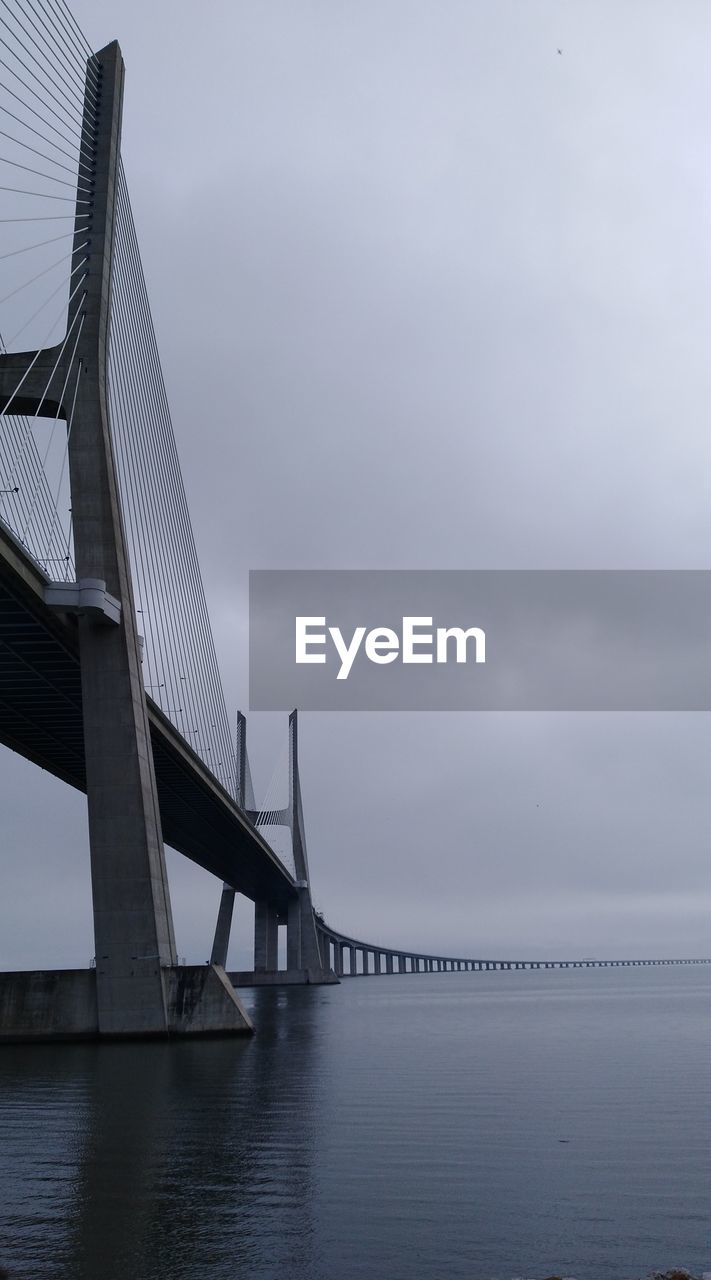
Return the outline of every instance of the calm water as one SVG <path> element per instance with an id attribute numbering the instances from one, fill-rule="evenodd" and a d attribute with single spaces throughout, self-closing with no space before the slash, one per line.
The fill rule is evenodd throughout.
<path id="1" fill-rule="evenodd" d="M 16 1280 L 43 1277 L 95 1280 L 362 1280 L 508 1280 L 557 1273 L 583 1280 L 627 1280 L 673 1264 L 711 1271 L 711 968 L 660 970 L 428 975 L 347 980 L 339 987 L 249 993 L 248 1001 L 260 1033 L 252 1040 L 138 1046 L 6 1047 L 0 1050 L 0 1258 Z"/>

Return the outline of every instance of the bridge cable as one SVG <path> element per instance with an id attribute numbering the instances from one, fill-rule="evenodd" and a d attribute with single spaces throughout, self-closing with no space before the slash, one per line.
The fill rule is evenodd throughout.
<path id="1" fill-rule="evenodd" d="M 153 388 L 153 394 L 144 398 L 143 406 L 152 405 L 154 409 L 154 422 L 171 467 L 166 474 L 170 485 L 171 501 L 160 504 L 152 503 L 148 506 L 144 489 L 138 487 L 134 494 L 134 507 L 141 521 L 148 546 L 156 535 L 156 512 L 162 506 L 185 518 L 185 491 L 177 487 L 172 465 L 175 460 L 175 447 L 165 435 L 165 414 L 164 389 L 156 382 L 151 368 L 143 368 Z M 199 724 L 189 724 L 187 728 L 192 740 L 194 729 L 198 730 L 197 748 L 200 755 L 203 736 L 206 740 L 202 754 L 213 756 L 213 760 L 205 761 L 218 773 L 221 759 L 223 772 L 228 770 L 232 744 L 229 739 L 218 744 L 210 731 L 211 723 L 206 723 L 204 716 L 198 715 L 193 696 L 193 677 L 196 673 L 183 644 L 176 643 L 174 628 L 171 636 L 173 652 L 179 654 L 179 664 L 190 673 L 182 682 L 184 687 L 182 700 L 188 701 L 192 718 L 200 720 Z M 144 328 L 139 338 L 136 328 L 137 320 L 135 313 L 130 317 L 133 323 L 125 339 L 124 350 L 129 358 L 138 356 L 145 365 L 146 355 L 154 356 L 154 336 Z M 131 246 L 122 244 L 121 232 L 126 230 L 128 214 L 125 199 L 119 194 L 117 234 L 117 279 L 121 278 L 122 267 L 126 268 L 125 257 L 129 258 L 129 268 L 133 267 Z M 160 606 L 167 593 L 164 589 L 155 597 L 155 557 L 152 556 L 154 579 L 154 602 Z M 136 386 L 135 368 L 130 382 Z M 179 540 L 175 539 L 175 548 L 180 549 Z M 141 473 L 145 475 L 146 467 L 141 467 Z M 157 405 L 160 414 L 156 417 L 155 411 Z M 203 674 L 198 667 L 197 676 Z M 210 707 L 210 714 L 214 714 L 214 708 Z M 209 739 L 210 751 L 206 751 Z"/>
<path id="2" fill-rule="evenodd" d="M 191 611 L 192 625 L 198 628 L 208 660 L 207 670 L 189 663 L 191 675 L 198 678 L 204 694 L 209 700 L 207 721 L 202 716 L 202 735 L 206 740 L 202 754 L 211 754 L 213 771 L 227 773 L 232 754 L 232 742 L 214 652 L 214 645 L 204 600 L 204 592 L 195 554 L 194 544 L 165 393 L 145 287 L 125 181 L 122 174 L 120 183 L 118 229 L 123 232 L 128 242 L 126 249 L 139 306 L 138 315 L 134 306 L 132 320 L 134 325 L 133 338 L 144 366 L 144 372 L 154 389 L 153 405 L 156 410 L 155 422 L 164 450 L 164 469 L 172 500 L 168 506 L 174 517 L 173 524 L 177 547 L 183 542 L 183 574 L 187 573 L 191 591 L 188 603 L 194 606 Z"/>
<path id="3" fill-rule="evenodd" d="M 223 695 L 217 667 L 214 646 L 205 604 L 204 592 L 195 553 L 194 543 L 174 439 L 150 314 L 135 233 L 131 217 L 133 261 L 138 280 L 138 290 L 143 316 L 145 341 L 141 349 L 148 352 L 153 365 L 153 372 L 159 383 L 161 416 L 174 491 L 179 496 L 174 510 L 180 514 L 182 533 L 190 547 L 189 567 L 192 587 L 199 605 L 198 620 L 210 667 L 210 683 L 214 709 L 216 699 L 218 713 L 225 739 L 222 745 L 223 751 L 228 751 L 227 759 L 231 754 L 231 742 Z M 130 209 L 127 190 L 123 188 L 129 215 Z"/>

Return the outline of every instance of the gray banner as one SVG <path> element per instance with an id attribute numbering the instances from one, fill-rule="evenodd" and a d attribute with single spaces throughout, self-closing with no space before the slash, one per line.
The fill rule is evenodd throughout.
<path id="1" fill-rule="evenodd" d="M 250 704 L 252 710 L 560 710 L 711 710 L 711 571 L 268 571 L 250 573 Z"/>

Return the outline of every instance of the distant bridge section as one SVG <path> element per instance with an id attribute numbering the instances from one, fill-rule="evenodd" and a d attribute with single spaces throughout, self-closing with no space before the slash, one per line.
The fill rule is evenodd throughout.
<path id="1" fill-rule="evenodd" d="M 480 972 L 484 971 L 638 967 L 692 965 L 703 965 L 711 963 L 711 958 L 651 959 L 599 959 L 543 960 L 469 959 L 389 948 L 367 943 L 331 929 L 321 917 L 317 916 L 319 943 L 325 968 L 332 968 L 338 978 L 386 974 L 460 972 Z"/>

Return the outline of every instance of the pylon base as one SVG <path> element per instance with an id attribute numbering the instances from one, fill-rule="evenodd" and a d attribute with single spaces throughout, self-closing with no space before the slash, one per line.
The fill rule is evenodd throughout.
<path id="1" fill-rule="evenodd" d="M 132 1029 L 128 1023 L 121 1032 L 106 1036 L 100 1032 L 97 1008 L 96 975 L 94 970 L 49 970 L 0 973 L 0 1043 L 12 1043 L 142 1039 L 168 1040 L 186 1037 L 251 1034 L 254 1027 L 226 973 L 219 965 L 177 966 L 163 970 L 168 1015 L 166 1031 L 149 1035 Z"/>

